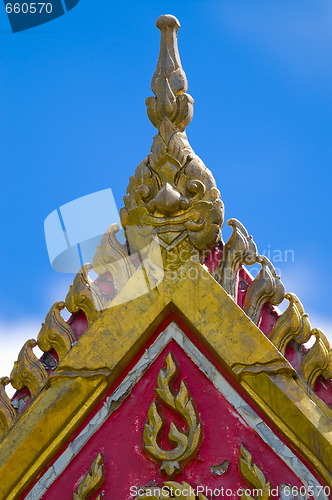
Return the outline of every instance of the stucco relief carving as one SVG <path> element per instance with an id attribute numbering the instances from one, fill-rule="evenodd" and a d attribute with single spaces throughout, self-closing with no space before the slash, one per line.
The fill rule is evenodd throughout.
<path id="1" fill-rule="evenodd" d="M 212 174 L 192 149 L 184 130 L 191 120 L 193 112 L 193 98 L 186 93 L 188 86 L 186 76 L 182 68 L 177 45 L 177 31 L 180 25 L 175 16 L 165 15 L 157 19 L 157 26 L 161 31 L 161 41 L 159 58 L 156 70 L 152 79 L 152 87 L 155 97 L 147 97 L 146 102 L 148 115 L 154 126 L 158 129 L 158 133 L 154 138 L 150 154 L 140 164 L 131 178 L 124 199 L 125 207 L 120 210 L 121 222 L 126 232 L 129 243 L 136 251 L 149 245 L 151 238 L 156 235 L 159 239 L 165 267 L 171 269 L 177 269 L 183 262 L 199 252 L 214 247 L 221 237 L 221 229 L 223 221 L 224 208 Z M 181 252 L 177 247 L 181 244 Z"/>
<path id="2" fill-rule="evenodd" d="M 34 355 L 33 348 L 38 344 L 34 339 L 30 339 L 23 346 L 18 356 L 18 360 L 14 362 L 14 367 L 11 373 L 11 383 L 14 388 L 18 390 L 27 387 L 32 398 L 38 394 L 44 386 L 48 378 L 47 371 L 39 359 Z"/>
<path id="3" fill-rule="evenodd" d="M 90 470 L 81 481 L 77 489 L 73 494 L 73 500 L 86 500 L 92 496 L 103 485 L 105 478 L 105 470 L 104 457 L 102 453 L 99 453 L 94 461 L 91 466 Z M 101 500 L 102 496 L 99 494 L 96 500 Z"/>
<path id="4" fill-rule="evenodd" d="M 8 377 L 1 377 L 0 380 L 0 438 L 5 434 L 14 422 L 17 416 L 16 412 L 12 406 L 11 401 L 7 394 L 6 395 L 5 386 L 9 384 L 10 381 Z"/>
<path id="5" fill-rule="evenodd" d="M 38 347 L 45 352 L 49 351 L 53 348 L 57 353 L 59 361 L 60 363 L 64 357 L 71 348 L 72 345 L 76 340 L 75 336 L 71 328 L 61 315 L 60 311 L 65 308 L 65 302 L 59 301 L 54 304 L 49 311 L 38 335 L 37 339 Z"/>
<path id="6" fill-rule="evenodd" d="M 242 477 L 246 483 L 242 487 L 233 492 L 237 493 L 242 500 L 269 500 L 271 496 L 271 484 L 266 478 L 263 472 L 253 460 L 252 454 L 241 444 L 240 451 L 239 467 Z M 201 492 L 204 485 L 197 486 L 190 485 L 185 482 L 179 483 L 172 481 L 165 481 L 162 487 L 155 486 L 146 488 L 137 496 L 135 500 L 142 499 L 142 500 L 150 498 L 154 500 L 169 499 L 194 500 L 196 497 L 199 500 L 207 500 L 207 497 Z M 222 491 L 224 490 L 219 483 L 218 486 L 206 488 L 206 491 Z M 228 473 L 226 468 L 225 474 Z M 231 490 L 227 487 L 227 491 Z M 251 492 L 254 496 L 250 496 Z"/>
<path id="7" fill-rule="evenodd" d="M 161 401 L 181 415 L 185 419 L 188 428 L 187 432 L 183 432 L 173 421 L 170 426 L 169 439 L 178 445 L 173 450 L 165 450 L 161 447 L 160 440 L 160 436 L 164 427 L 164 422 L 160 406 L 157 402 L 153 402 L 150 407 L 148 413 L 148 420 L 145 425 L 143 437 L 144 445 L 144 449 L 151 458 L 156 461 L 161 462 L 161 471 L 172 477 L 181 471 L 184 464 L 188 462 L 197 452 L 199 448 L 202 435 L 201 426 L 198 414 L 185 382 L 181 380 L 179 390 L 176 394 L 172 388 L 173 382 L 177 375 L 177 368 L 172 353 L 169 353 L 166 359 L 166 365 L 165 369 L 161 369 L 158 376 L 158 386 L 155 390 Z"/>

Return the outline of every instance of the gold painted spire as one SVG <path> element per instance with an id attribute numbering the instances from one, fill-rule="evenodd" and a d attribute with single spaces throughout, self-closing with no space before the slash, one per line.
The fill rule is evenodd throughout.
<path id="1" fill-rule="evenodd" d="M 177 32 L 180 25 L 177 19 L 169 14 L 158 17 L 156 25 L 161 31 L 161 40 L 159 57 L 156 70 L 153 76 L 151 88 L 156 97 L 147 97 L 146 102 L 149 119 L 158 130 L 158 134 L 154 138 L 150 153 L 139 165 L 129 183 L 124 201 L 125 207 L 120 210 L 121 222 L 125 230 L 130 247 L 136 251 L 148 246 L 151 240 L 157 236 L 162 251 L 164 267 L 174 269 L 197 253 L 201 259 L 203 251 L 214 247 L 221 238 L 224 208 L 212 174 L 192 149 L 188 141 L 185 131 L 193 116 L 193 98 L 186 93 L 188 86 L 186 76 L 182 68 L 177 43 Z"/>
<path id="2" fill-rule="evenodd" d="M 169 120 L 177 130 L 183 131 L 190 122 L 193 115 L 193 98 L 187 93 L 188 85 L 186 75 L 182 68 L 177 42 L 177 32 L 180 26 L 179 22 L 173 15 L 162 15 L 157 20 L 156 25 L 161 32 L 160 52 L 156 70 L 153 76 L 151 84 L 152 90 L 156 97 L 148 97 L 146 101 L 148 116 L 154 126 L 159 130 L 165 119 Z"/>

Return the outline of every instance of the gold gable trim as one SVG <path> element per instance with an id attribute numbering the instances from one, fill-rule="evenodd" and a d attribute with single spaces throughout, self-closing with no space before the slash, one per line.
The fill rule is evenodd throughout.
<path id="1" fill-rule="evenodd" d="M 144 346 L 160 323 L 173 311 L 188 325 L 197 337 L 232 376 L 270 420 L 288 439 L 295 448 L 311 464 L 326 483 L 332 487 L 332 475 L 330 466 L 332 459 L 331 411 L 324 405 L 313 401 L 285 358 L 199 263 L 189 262 L 183 266 L 174 280 L 174 274 L 166 275 L 162 283 L 145 295 L 103 311 L 66 356 L 55 372 L 49 377 L 49 383 L 15 423 L 0 445 L 0 481 L 7 500 L 17 498 L 65 443 L 110 385 L 114 383 L 130 362 Z M 123 295 L 130 292 L 138 277 L 134 274 L 122 291 Z M 246 367 L 238 376 L 236 372 L 240 364 Z"/>
<path id="2" fill-rule="evenodd" d="M 85 264 L 77 274 L 64 302 L 57 302 L 50 310 L 38 336 L 38 346 L 44 351 L 56 350 L 60 363 L 50 377 L 41 362 L 33 355 L 34 339 L 28 340 L 23 347 L 11 375 L 12 385 L 28 390 L 33 399 L 22 413 L 15 412 L 5 390 L 9 378 L 0 378 L 0 479 L 4 500 L 17 499 L 66 442 L 109 388 L 148 341 L 158 325 L 172 312 L 176 312 L 216 359 L 301 455 L 308 461 L 327 484 L 332 488 L 332 411 L 312 391 L 318 376 L 332 377 L 332 351 L 324 334 L 318 329 L 312 330 L 300 300 L 293 294 L 285 294 L 284 287 L 272 264 L 266 257 L 258 255 L 256 246 L 243 225 L 234 218 L 227 222 L 234 231 L 223 249 L 218 268 L 211 275 L 202 264 L 207 250 L 222 248 L 221 231 L 224 215 L 224 207 L 212 175 L 191 148 L 184 130 L 192 118 L 193 100 L 187 93 L 187 80 L 181 64 L 177 46 L 178 19 L 168 15 L 159 17 L 157 25 L 161 32 L 161 43 L 158 64 L 152 80 L 153 96 L 146 101 L 149 118 L 158 130 L 147 158 L 142 161 L 129 182 L 120 218 L 129 242 L 122 246 L 116 239 L 117 225 L 112 225 L 105 234 L 91 264 Z M 285 297 L 290 305 L 276 322 L 268 338 L 256 327 L 264 304 L 278 305 Z M 297 373 L 284 357 L 286 345 L 292 340 L 301 346 L 314 334 L 317 342 L 305 354 Z M 239 272 L 244 265 L 261 264 L 261 272 L 248 286 L 242 310 L 237 304 Z M 84 312 L 89 327 L 77 343 L 75 335 L 60 313 L 64 306 L 74 314 Z M 88 275 L 92 268 L 99 275 L 109 272 L 112 276 L 116 296 L 112 301 Z M 155 279 L 155 259 L 158 252 L 163 256 L 159 270 L 164 279 L 146 294 L 147 281 Z M 139 270 L 133 252 L 151 268 Z M 157 251 L 149 244 L 157 241 Z"/>

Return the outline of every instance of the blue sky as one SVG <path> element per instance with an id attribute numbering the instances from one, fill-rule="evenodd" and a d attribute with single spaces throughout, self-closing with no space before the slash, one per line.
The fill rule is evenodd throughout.
<path id="1" fill-rule="evenodd" d="M 146 116 L 145 98 L 151 94 L 150 85 L 159 50 L 159 32 L 154 22 L 160 14 L 171 13 L 180 19 L 179 45 L 182 62 L 189 81 L 189 92 L 195 99 L 194 118 L 187 131 L 192 147 L 214 174 L 226 208 L 226 218 L 237 217 L 253 236 L 261 254 L 282 255 L 289 249 L 293 252 L 287 262 L 276 262 L 287 290 L 298 294 L 315 326 L 322 327 L 331 339 L 329 257 L 332 240 L 330 226 L 331 202 L 332 40 L 332 4 L 330 0 L 272 0 L 166 1 L 122 2 L 81 0 L 73 10 L 48 24 L 13 35 L 4 8 L 0 12 L 1 165 L 1 244 L 2 282 L 0 302 L 1 375 L 7 375 L 24 341 L 36 336 L 48 310 L 55 301 L 63 299 L 74 276 L 57 273 L 50 266 L 44 238 L 43 220 L 56 208 L 79 197 L 110 187 L 120 209 L 130 174 L 149 151 L 155 130 Z M 224 239 L 230 234 L 226 225 Z"/>

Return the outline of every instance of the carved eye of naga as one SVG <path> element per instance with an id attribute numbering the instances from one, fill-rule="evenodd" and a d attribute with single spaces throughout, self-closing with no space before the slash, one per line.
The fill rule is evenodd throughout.
<path id="1" fill-rule="evenodd" d="M 205 185 L 200 181 L 198 180 L 193 180 L 189 181 L 186 187 L 186 190 L 188 194 L 192 201 L 200 199 L 204 196 L 206 189 Z"/>
<path id="2" fill-rule="evenodd" d="M 142 184 L 137 188 L 136 192 L 140 195 L 140 196 L 143 202 L 147 202 L 151 197 L 151 189 L 148 185 Z"/>

